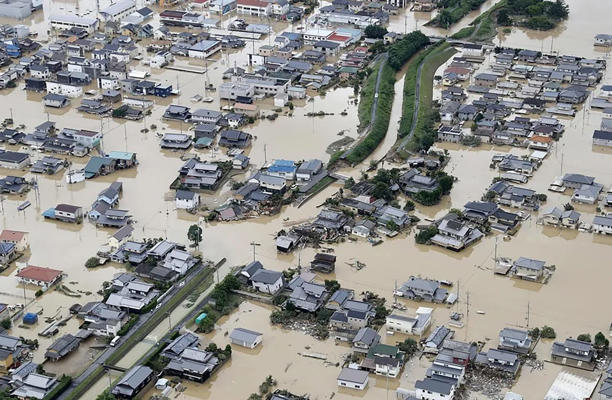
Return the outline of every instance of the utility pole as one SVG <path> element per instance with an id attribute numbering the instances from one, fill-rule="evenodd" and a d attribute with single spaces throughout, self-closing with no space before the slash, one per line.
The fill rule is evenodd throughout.
<path id="1" fill-rule="evenodd" d="M 527 306 L 526 323 L 526 328 L 529 329 L 530 319 L 530 303 L 528 302 Z"/>
<path id="2" fill-rule="evenodd" d="M 267 163 L 267 146 L 268 145 L 264 144 L 264 167 Z"/>
<path id="3" fill-rule="evenodd" d="M 253 247 L 253 260 L 255 263 L 256 259 L 256 247 L 261 245 L 262 244 L 253 241 L 249 244 Z"/>

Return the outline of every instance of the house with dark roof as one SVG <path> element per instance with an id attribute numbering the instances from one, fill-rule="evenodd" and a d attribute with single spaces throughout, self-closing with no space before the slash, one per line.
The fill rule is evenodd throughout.
<path id="1" fill-rule="evenodd" d="M 485 235 L 479 229 L 471 227 L 466 223 L 462 221 L 454 214 L 449 214 L 438 224 L 438 233 L 431 238 L 432 243 L 447 248 L 458 251 L 467 247 L 481 239 Z"/>
<path id="2" fill-rule="evenodd" d="M 57 361 L 65 357 L 69 354 L 79 348 L 80 343 L 80 339 L 70 334 L 66 334 L 55 341 L 52 345 L 48 347 L 45 353 L 45 357 L 51 361 Z"/>
<path id="3" fill-rule="evenodd" d="M 505 328 L 500 331 L 499 336 L 499 343 L 498 348 L 504 350 L 512 351 L 517 353 L 526 354 L 531 350 L 532 341 L 528 334 L 528 332 L 524 330 L 512 328 Z"/>
<path id="4" fill-rule="evenodd" d="M 30 158 L 28 153 L 15 152 L 15 151 L 0 150 L 0 168 L 15 169 L 22 169 L 31 164 Z"/>
<path id="5" fill-rule="evenodd" d="M 368 353 L 369 349 L 373 346 L 377 345 L 380 341 L 381 336 L 373 329 L 369 327 L 361 327 L 355 336 L 352 341 L 353 351 L 359 353 Z"/>
<path id="6" fill-rule="evenodd" d="M 551 361 L 558 364 L 589 370 L 594 370 L 596 364 L 595 359 L 595 349 L 591 343 L 569 338 L 562 343 L 558 342 L 554 342 L 552 348 Z"/>
<path id="7" fill-rule="evenodd" d="M 454 332 L 450 329 L 442 325 L 435 328 L 427 338 L 425 341 L 425 347 L 428 352 L 437 353 L 443 347 L 443 343 L 448 339 L 452 339 Z"/>
<path id="8" fill-rule="evenodd" d="M 475 365 L 482 368 L 488 368 L 508 374 L 515 377 L 520 369 L 521 363 L 516 353 L 508 351 L 496 349 L 490 349 L 486 352 L 482 352 L 478 354 L 475 361 Z"/>
<path id="9" fill-rule="evenodd" d="M 361 368 L 367 370 L 375 372 L 375 374 L 394 378 L 399 375 L 404 364 L 404 354 L 398 347 L 379 343 L 370 348 L 366 357 L 361 364 Z"/>
<path id="10" fill-rule="evenodd" d="M 193 347 L 197 347 L 199 342 L 199 337 L 189 332 L 177 336 L 171 343 L 170 343 L 165 347 L 161 353 L 161 356 L 170 359 L 170 360 L 179 358 L 181 354 L 185 349 Z"/>
<path id="11" fill-rule="evenodd" d="M 291 292 L 287 301 L 297 308 L 307 312 L 315 312 L 324 305 L 328 298 L 329 294 L 328 290 L 323 285 L 305 281 L 299 276 L 294 278 L 289 284 Z"/>
<path id="12" fill-rule="evenodd" d="M 211 352 L 198 349 L 194 347 L 184 349 L 179 357 L 170 361 L 164 371 L 167 374 L 173 376 L 178 376 L 193 381 L 201 383 L 207 380 L 213 372 L 220 364 L 220 360 Z"/>
<path id="13" fill-rule="evenodd" d="M 520 257 L 513 262 L 512 268 L 515 275 L 516 276 L 522 279 L 534 281 L 540 281 L 544 275 L 545 267 L 545 262 L 543 261 L 528 258 L 524 257 Z"/>
<path id="14" fill-rule="evenodd" d="M 230 129 L 222 132 L 219 139 L 219 146 L 227 147 L 232 148 L 245 148 L 249 146 L 251 141 L 252 136 L 249 134 L 242 131 Z"/>
<path id="15" fill-rule="evenodd" d="M 148 367 L 141 365 L 136 365 L 128 371 L 125 374 L 121 379 L 114 387 L 111 392 L 114 395 L 121 398 L 132 398 L 137 395 L 152 378 L 153 376 L 153 371 Z"/>
<path id="16" fill-rule="evenodd" d="M 262 268 L 257 271 L 250 279 L 253 288 L 261 292 L 271 294 L 275 294 L 282 289 L 284 285 L 284 281 L 282 272 L 267 270 Z"/>
<path id="17" fill-rule="evenodd" d="M 416 399 L 430 399 L 447 400 L 453 399 L 457 384 L 449 380 L 433 377 L 426 377 L 425 379 L 416 381 L 415 383 Z"/>
<path id="18" fill-rule="evenodd" d="M 442 287 L 439 281 L 412 276 L 397 289 L 396 294 L 405 298 L 437 303 L 441 303 L 445 301 L 448 295 L 448 291 Z"/>

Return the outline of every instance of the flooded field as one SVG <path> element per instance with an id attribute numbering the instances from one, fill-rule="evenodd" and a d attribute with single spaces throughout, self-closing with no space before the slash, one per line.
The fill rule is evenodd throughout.
<path id="1" fill-rule="evenodd" d="M 153 69 L 135 62 L 130 66 L 151 72 L 151 79 L 179 86 L 182 94 L 178 98 L 157 99 L 152 114 L 140 123 L 90 117 L 76 111 L 75 101 L 68 110 L 46 112 L 39 95 L 22 90 L 23 85 L 0 92 L 2 103 L 1 118 L 11 117 L 28 132 L 49 118 L 56 126 L 104 131 L 103 149 L 137 152 L 139 167 L 67 186 L 61 174 L 38 177 L 39 197 L 32 191 L 22 196 L 6 196 L 0 217 L 0 228 L 29 231 L 30 251 L 18 261 L 60 269 L 66 274 L 62 284 L 78 295 L 73 297 L 54 289 L 35 299 L 35 286 L 22 287 L 15 278 L 15 265 L 0 274 L 0 301 L 9 304 L 25 303 L 27 312 L 41 312 L 38 324 L 27 328 L 18 323 L 8 333 L 39 340 L 40 346 L 33 359 L 39 363 L 53 339 L 36 335 L 46 326 L 45 317 L 67 317 L 71 304 L 97 300 L 101 283 L 124 269 L 116 264 L 86 270 L 84 262 L 106 243 L 113 230 L 95 228 L 88 220 L 79 225 L 45 221 L 41 212 L 60 203 L 79 205 L 87 211 L 99 192 L 116 180 L 123 182 L 124 191 L 119 204 L 135 217 L 135 239 L 161 237 L 186 244 L 188 226 L 199 222 L 203 228 L 202 254 L 211 260 L 228 259 L 221 276 L 232 267 L 252 260 L 252 240 L 260 243 L 255 255 L 267 268 L 281 270 L 310 262 L 316 250 L 310 248 L 288 255 L 276 253 L 274 234 L 286 226 L 312 218 L 320 211 L 315 207 L 341 187 L 335 183 L 300 208 L 289 206 L 278 216 L 231 223 L 208 223 L 198 217 L 175 209 L 174 202 L 164 198 L 182 163 L 179 153 L 160 150 L 157 133 L 140 131 L 154 123 L 159 133 L 187 130 L 187 124 L 161 122 L 160 118 L 169 103 L 216 109 L 221 105 L 216 97 L 212 104 L 189 103 L 191 96 L 202 93 L 205 80 L 218 84 L 223 71 L 233 65 L 245 65 L 250 48 L 223 54 L 208 62 L 208 75 Z M 608 262 L 612 238 L 537 225 L 534 214 L 509 242 L 493 234 L 463 253 L 416 245 L 411 232 L 372 248 L 366 241 L 340 243 L 334 250 L 338 259 L 335 274 L 318 276 L 322 279 L 334 279 L 359 293 L 368 289 L 390 299 L 394 286 L 414 275 L 457 282 L 452 291 L 459 291 L 459 304 L 455 307 L 437 306 L 433 316 L 436 324 L 446 323 L 454 310 L 466 314 L 466 326 L 456 332 L 457 339 L 473 341 L 489 339 L 494 345 L 499 330 L 506 326 L 553 326 L 559 338 L 586 332 L 608 331 L 610 318 L 605 298 L 612 275 Z M 190 384 L 181 399 L 247 398 L 270 373 L 279 385 L 299 394 L 309 393 L 312 399 L 347 398 L 381 399 L 392 398 L 396 387 L 410 387 L 423 376 L 429 360 L 412 360 L 398 381 L 372 377 L 367 393 L 357 393 L 336 388 L 337 364 L 351 350 L 330 340 L 322 342 L 300 333 L 269 326 L 269 308 L 245 301 L 234 314 L 221 320 L 216 332 L 202 338 L 204 342 L 229 343 L 225 333 L 238 326 L 264 332 L 264 345 L 253 352 L 234 347 L 233 358 L 204 385 Z M 357 109 L 349 103 L 353 88 L 341 88 L 296 107 L 291 117 L 282 115 L 275 121 L 263 120 L 244 129 L 256 137 L 248 154 L 254 167 L 276 158 L 328 160 L 327 146 L 340 138 L 339 131 L 356 138 Z M 584 107 L 573 120 L 566 120 L 566 132 L 526 186 L 549 196 L 545 207 L 568 203 L 571 196 L 545 191 L 551 181 L 562 173 L 575 172 L 593 176 L 606 186 L 612 184 L 611 151 L 592 147 L 590 134 L 599 127 L 601 113 Z M 500 34 L 503 45 L 548 51 L 551 46 L 562 53 L 592 57 L 605 56 L 591 45 L 594 34 L 609 33 L 610 3 L 594 0 L 570 0 L 570 19 L 552 32 L 536 33 L 514 28 L 510 34 Z M 450 196 L 436 207 L 417 207 L 416 215 L 422 218 L 438 217 L 451 207 L 461 208 L 467 201 L 479 199 L 498 172 L 489 168 L 491 156 L 498 153 L 524 154 L 526 150 L 486 145 L 473 149 L 451 144 L 436 144 L 437 149 L 448 150 L 451 160 L 445 170 L 458 178 Z M 492 275 L 496 239 L 500 256 L 538 258 L 558 267 L 549 283 L 542 285 Z M 529 399 L 542 397 L 561 368 L 547 363 L 543 372 L 524 371 L 514 389 Z M 377 150 L 360 166 L 351 171 L 340 171 L 355 176 L 372 160 L 382 158 L 393 144 L 401 112 L 402 75 L 398 75 L 389 133 Z M 44 368 L 51 372 L 80 372 L 95 355 L 92 338 L 66 360 Z M 391 18 L 390 29 L 402 32 L 419 27 L 429 34 L 446 34 L 423 25 L 433 14 L 405 12 Z M 142 342 L 118 364 L 127 368 L 152 346 Z M 43 37 L 47 34 L 42 12 L 24 22 Z M 332 365 L 297 355 L 309 346 L 312 351 L 326 353 Z M 65 11 L 75 6 L 73 2 L 46 1 L 46 10 Z M 226 185 L 218 195 L 207 196 L 205 203 L 213 205 L 222 203 L 229 190 Z M 60 334 L 76 332 L 78 321 L 73 317 L 60 330 Z M 585 221 L 590 222 L 597 206 L 579 206 Z M 168 326 L 190 311 L 181 306 L 171 315 Z M 541 360 L 548 357 L 551 343 L 541 343 L 537 353 Z M 108 385 L 106 377 L 93 386 L 88 396 L 98 393 Z M 225 157 L 217 152 L 192 150 L 205 159 Z M 0 169 L 0 175 L 32 176 L 29 172 Z M 163 323 L 150 336 L 152 340 L 162 336 L 168 327 Z M 306 112 L 329 111 L 333 116 L 309 118 Z M 358 259 L 367 266 L 358 272 L 347 264 Z M 475 12 L 453 28 L 452 33 L 477 17 Z M 83 167 L 87 159 L 71 158 L 74 169 Z M 17 213 L 17 205 L 28 199 L 32 207 Z M 384 343 L 395 343 L 399 338 L 382 333 Z M 274 23 L 275 34 L 293 26 Z M 95 7 L 94 2 L 80 2 L 80 8 Z M 180 60 L 176 62 L 202 67 L 202 63 Z M 602 82 L 611 83 L 610 67 Z M 491 7 L 496 1 L 490 0 L 482 8 Z M 32 152 L 34 161 L 44 155 Z M 405 302 L 412 310 L 419 304 Z M 608 8 L 592 15 L 599 6 Z M 270 111 L 270 103 L 261 107 Z"/>

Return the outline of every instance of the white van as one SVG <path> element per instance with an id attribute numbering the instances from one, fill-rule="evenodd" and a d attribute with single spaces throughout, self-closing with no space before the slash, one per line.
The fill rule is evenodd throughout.
<path id="1" fill-rule="evenodd" d="M 111 340 L 110 345 L 112 347 L 114 347 L 117 343 L 120 340 L 121 336 L 116 336 Z"/>

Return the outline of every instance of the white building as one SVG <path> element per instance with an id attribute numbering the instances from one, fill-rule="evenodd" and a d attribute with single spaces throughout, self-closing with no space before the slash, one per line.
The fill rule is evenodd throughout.
<path id="1" fill-rule="evenodd" d="M 595 216 L 593 220 L 592 228 L 595 233 L 604 234 L 612 234 L 612 216 Z"/>
<path id="2" fill-rule="evenodd" d="M 191 58 L 198 58 L 202 59 L 207 58 L 217 52 L 221 49 L 221 42 L 216 40 L 203 40 L 190 47 L 187 55 Z"/>
<path id="3" fill-rule="evenodd" d="M 284 283 L 283 279 L 283 275 L 281 272 L 268 270 L 262 268 L 257 271 L 253 275 L 250 279 L 253 288 L 263 293 L 275 294 L 282 288 Z"/>
<path id="4" fill-rule="evenodd" d="M 455 385 L 443 379 L 430 378 L 426 378 L 415 383 L 416 395 L 416 399 L 439 400 L 449 400 L 453 399 L 455 391 Z"/>
<path id="5" fill-rule="evenodd" d="M 419 307 L 416 312 L 416 316 L 413 317 L 397 313 L 391 314 L 386 317 L 386 328 L 390 331 L 395 331 L 408 334 L 421 336 L 430 327 L 432 318 L 433 309 L 426 307 Z"/>
<path id="6" fill-rule="evenodd" d="M 108 22 L 111 21 L 115 22 L 120 21 L 132 13 L 136 11 L 136 2 L 133 0 L 121 0 L 100 11 L 100 15 L 103 20 Z"/>
<path id="7" fill-rule="evenodd" d="M 361 370 L 349 368 L 343 368 L 337 379 L 337 383 L 339 387 L 343 387 L 360 390 L 364 390 L 367 386 L 368 382 L 368 371 Z"/>
<path id="8" fill-rule="evenodd" d="M 593 145 L 606 146 L 611 147 L 612 145 L 612 133 L 611 131 L 599 130 L 595 130 L 592 137 L 593 141 Z"/>
<path id="9" fill-rule="evenodd" d="M 200 195 L 196 193 L 190 191 L 182 190 L 177 190 L 175 201 L 177 210 L 178 209 L 192 210 L 197 209 L 200 203 Z"/>
<path id="10" fill-rule="evenodd" d="M 72 28 L 81 28 L 86 30 L 90 33 L 92 33 L 97 29 L 98 25 L 98 21 L 96 18 L 80 17 L 76 16 L 72 14 L 64 13 L 66 14 L 57 14 L 49 16 L 49 22 L 52 29 L 61 30 L 68 30 Z"/>
<path id="11" fill-rule="evenodd" d="M 83 88 L 79 86 L 75 86 L 67 84 L 63 84 L 58 82 L 46 81 L 46 88 L 48 93 L 60 94 L 68 97 L 73 98 L 79 97 L 83 95 Z"/>
<path id="12" fill-rule="evenodd" d="M 305 44 L 313 44 L 318 41 L 325 40 L 334 33 L 334 31 L 325 29 L 313 28 L 308 29 L 302 33 L 302 36 Z"/>

